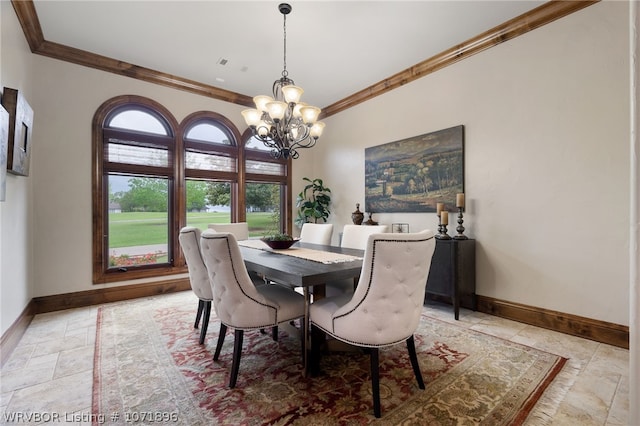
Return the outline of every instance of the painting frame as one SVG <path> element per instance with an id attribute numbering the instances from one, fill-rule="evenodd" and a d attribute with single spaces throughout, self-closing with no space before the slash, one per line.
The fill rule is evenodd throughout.
<path id="1" fill-rule="evenodd" d="M 0 201 L 6 201 L 6 185 L 7 165 L 9 129 L 9 114 L 4 107 L 0 105 Z"/>
<path id="2" fill-rule="evenodd" d="M 21 92 L 15 89 L 5 87 L 3 91 L 2 104 L 9 114 L 8 148 L 7 161 L 7 172 L 22 176 L 29 176 L 30 156 L 32 144 L 32 134 L 34 114 L 33 110 L 24 97 Z"/>
<path id="3" fill-rule="evenodd" d="M 372 147 L 365 148 L 365 208 L 367 212 L 382 213 L 411 213 L 436 212 L 438 203 L 444 203 L 444 209 L 448 211 L 456 211 L 456 193 L 464 193 L 464 124 Z"/>

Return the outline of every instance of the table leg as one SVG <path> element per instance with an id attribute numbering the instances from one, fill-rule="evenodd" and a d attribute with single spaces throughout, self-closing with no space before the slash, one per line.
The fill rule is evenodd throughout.
<path id="1" fill-rule="evenodd" d="M 450 264 L 452 269 L 451 272 L 451 277 L 453 289 L 452 292 L 452 302 L 454 310 L 454 316 L 455 320 L 459 320 L 460 301 L 459 286 L 457 274 L 457 250 L 458 244 L 454 244 L 451 251 L 451 257 Z"/>
<path id="2" fill-rule="evenodd" d="M 303 353 L 304 375 L 308 377 L 309 371 L 308 365 L 309 359 L 308 349 L 309 345 L 309 318 L 310 296 L 310 292 L 308 286 L 303 287 L 303 292 L 305 304 L 304 311 L 304 315 L 302 323 L 303 331 L 302 335 L 303 339 Z"/>

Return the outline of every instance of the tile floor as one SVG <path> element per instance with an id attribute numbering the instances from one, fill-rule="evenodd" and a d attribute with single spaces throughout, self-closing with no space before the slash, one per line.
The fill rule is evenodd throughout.
<path id="1" fill-rule="evenodd" d="M 0 371 L 0 424 L 48 424 L 91 425 L 91 403 L 93 372 L 93 358 L 96 327 L 97 306 L 37 315 L 9 359 Z M 524 344 L 569 358 L 568 362 L 542 397 L 525 424 L 530 425 L 546 424 L 559 425 L 627 425 L 629 381 L 628 380 L 629 352 L 623 349 L 464 309 L 460 313 L 459 325 Z M 424 307 L 427 313 L 442 320 L 454 322 L 451 306 L 429 303 Z M 24 419 L 24 413 L 39 413 L 41 418 Z M 188 297 L 185 293 L 155 297 Z"/>

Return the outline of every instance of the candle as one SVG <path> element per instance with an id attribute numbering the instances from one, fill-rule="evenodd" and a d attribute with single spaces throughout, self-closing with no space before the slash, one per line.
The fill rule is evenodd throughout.
<path id="1" fill-rule="evenodd" d="M 442 211 L 444 210 L 444 203 L 437 203 L 437 216 L 440 216 Z"/>
<path id="2" fill-rule="evenodd" d="M 456 196 L 456 207 L 460 208 L 464 208 L 465 204 L 465 198 L 464 193 L 458 193 Z"/>
<path id="3" fill-rule="evenodd" d="M 441 210 L 441 224 L 443 225 L 447 225 L 448 223 L 448 211 L 443 210 L 442 212 Z"/>

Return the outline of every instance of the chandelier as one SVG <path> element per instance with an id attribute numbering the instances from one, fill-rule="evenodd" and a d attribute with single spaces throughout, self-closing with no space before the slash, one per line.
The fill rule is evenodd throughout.
<path id="1" fill-rule="evenodd" d="M 246 123 L 252 131 L 254 137 L 263 142 L 265 146 L 272 149 L 271 153 L 275 158 L 294 159 L 299 157 L 298 148 L 312 148 L 322 133 L 325 124 L 317 120 L 321 111 L 321 109 L 299 101 L 304 91 L 301 87 L 295 86 L 294 81 L 289 78 L 286 66 L 286 15 L 292 11 L 292 6 L 286 3 L 281 3 L 278 8 L 284 19 L 283 31 L 284 37 L 284 65 L 281 78 L 275 81 L 272 88 L 273 96 L 260 95 L 253 98 L 256 108 L 241 111 Z"/>

